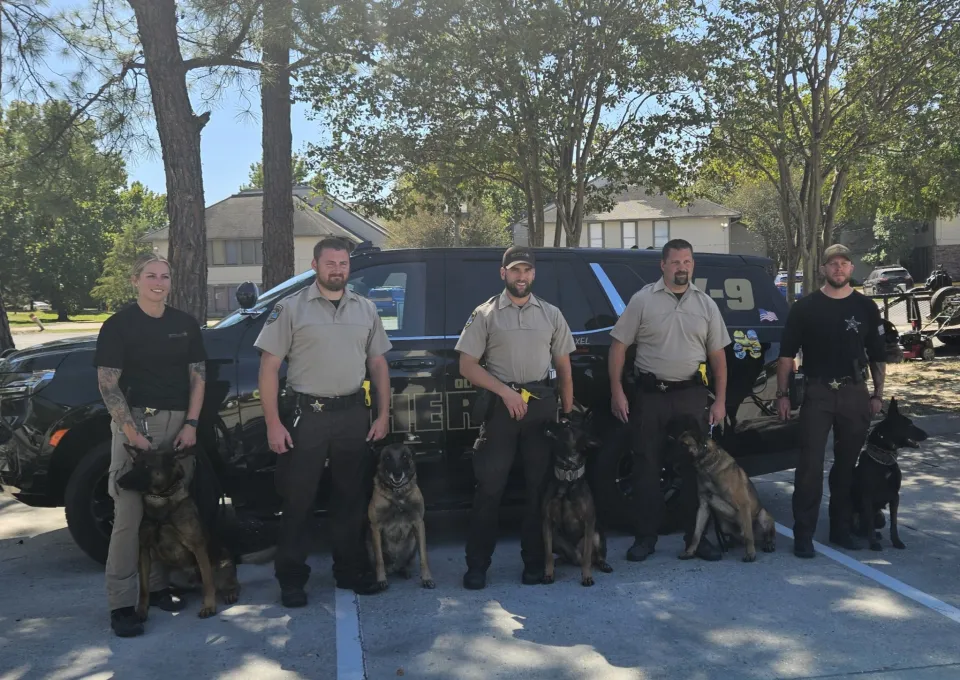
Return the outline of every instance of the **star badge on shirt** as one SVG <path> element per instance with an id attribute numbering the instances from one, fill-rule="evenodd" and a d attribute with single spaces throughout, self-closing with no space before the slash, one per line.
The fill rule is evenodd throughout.
<path id="1" fill-rule="evenodd" d="M 829 386 L 835 391 L 839 390 L 840 384 L 835 378 L 830 384 L 829 382 Z"/>
<path id="2" fill-rule="evenodd" d="M 144 408 L 144 415 L 147 416 L 152 416 L 156 415 L 158 409 L 146 407 L 148 408 Z"/>
<path id="3" fill-rule="evenodd" d="M 320 400 L 314 400 L 316 401 L 311 404 L 310 404 L 314 411 L 315 412 L 322 412 L 324 406 L 325 405 L 318 401 Z"/>
<path id="4" fill-rule="evenodd" d="M 859 325 L 862 323 L 854 317 L 850 318 L 845 320 L 846 322 L 846 330 L 851 330 L 855 332 L 859 332 Z"/>

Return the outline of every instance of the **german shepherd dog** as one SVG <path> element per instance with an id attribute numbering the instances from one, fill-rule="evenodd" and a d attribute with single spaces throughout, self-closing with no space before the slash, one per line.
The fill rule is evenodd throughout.
<path id="1" fill-rule="evenodd" d="M 230 554 L 202 524 L 197 506 L 183 482 L 184 472 L 178 460 L 191 452 L 187 449 L 176 451 L 172 449 L 142 450 L 128 444 L 123 445 L 134 458 L 134 468 L 118 480 L 120 487 L 143 492 L 143 515 L 139 531 L 139 597 L 137 612 L 141 620 L 147 620 L 149 605 L 149 578 L 152 560 L 156 559 L 172 569 L 199 570 L 203 589 L 203 604 L 199 614 L 202 619 L 216 614 L 216 591 L 222 592 L 225 604 L 232 604 L 238 601 L 240 589 L 235 562 Z"/>
<path id="2" fill-rule="evenodd" d="M 590 487 L 585 476 L 586 450 L 600 446 L 600 442 L 587 434 L 581 426 L 565 420 L 560 422 L 550 422 L 545 425 L 545 434 L 553 440 L 552 449 L 554 468 L 545 489 L 542 502 L 542 529 L 545 551 L 544 584 L 554 583 L 554 550 L 568 562 L 581 565 L 581 584 L 588 587 L 594 585 L 592 566 L 607 574 L 614 570 L 606 561 L 606 537 L 597 522 L 597 514 Z"/>
<path id="3" fill-rule="evenodd" d="M 755 537 L 758 533 L 764 552 L 773 552 L 775 548 L 775 520 L 762 506 L 755 488 L 748 476 L 730 455 L 711 438 L 707 438 L 696 419 L 688 416 L 674 418 L 668 426 L 668 442 L 675 442 L 681 455 L 689 456 L 697 475 L 697 487 L 699 503 L 694 532 L 690 543 L 679 557 L 683 559 L 693 559 L 712 510 L 715 512 L 721 534 L 741 539 L 745 547 L 744 563 L 756 560 Z"/>
<path id="4" fill-rule="evenodd" d="M 406 444 L 394 443 L 380 449 L 373 486 L 373 493 L 368 508 L 370 531 L 367 537 L 367 547 L 369 558 L 375 567 L 378 586 L 384 591 L 388 586 L 387 574 L 398 573 L 404 578 L 410 578 L 410 567 L 415 554 L 419 552 L 421 586 L 429 589 L 436 588 L 428 564 L 424 521 L 425 503 L 417 483 L 417 476 L 413 453 Z"/>
<path id="5" fill-rule="evenodd" d="M 927 438 L 927 433 L 913 424 L 910 418 L 900 414 L 895 397 L 890 402 L 885 418 L 872 428 L 854 471 L 851 493 L 854 533 L 868 538 L 871 550 L 881 551 L 882 547 L 879 540 L 882 535 L 876 529 L 884 526 L 883 508 L 889 505 L 891 542 L 896 549 L 903 549 L 907 546 L 899 539 L 897 520 L 902 474 L 897 461 L 898 449 L 906 447 L 919 449 L 919 443 Z"/>

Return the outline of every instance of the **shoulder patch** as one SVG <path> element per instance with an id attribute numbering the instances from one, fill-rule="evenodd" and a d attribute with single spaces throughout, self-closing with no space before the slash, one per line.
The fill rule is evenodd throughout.
<path id="1" fill-rule="evenodd" d="M 277 304 L 272 311 L 265 324 L 268 325 L 276 321 L 283 309 L 283 305 Z"/>
<path id="2" fill-rule="evenodd" d="M 474 310 L 468 319 L 464 326 L 464 330 L 472 324 L 477 315 L 479 311 L 479 308 Z"/>

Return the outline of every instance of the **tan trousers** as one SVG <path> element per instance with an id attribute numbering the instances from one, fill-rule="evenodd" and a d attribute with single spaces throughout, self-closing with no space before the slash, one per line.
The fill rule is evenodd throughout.
<path id="1" fill-rule="evenodd" d="M 112 422 L 112 452 L 108 478 L 108 491 L 114 501 L 115 515 L 106 565 L 106 586 L 110 610 L 136 606 L 138 597 L 139 529 L 142 516 L 142 496 L 138 493 L 122 489 L 117 486 L 117 480 L 132 468 L 133 460 L 123 444 L 130 442 L 116 424 Z M 152 438 L 153 449 L 173 442 L 183 425 L 186 415 L 185 411 L 158 411 L 152 415 L 144 416 L 143 409 L 132 409 L 134 420 L 139 426 L 146 421 L 147 430 L 146 435 Z M 167 572 L 158 561 L 153 560 L 150 577 L 150 591 L 154 592 L 167 587 Z M 184 472 L 184 484 L 189 485 L 194 474 L 195 456 L 189 456 L 179 460 Z"/>

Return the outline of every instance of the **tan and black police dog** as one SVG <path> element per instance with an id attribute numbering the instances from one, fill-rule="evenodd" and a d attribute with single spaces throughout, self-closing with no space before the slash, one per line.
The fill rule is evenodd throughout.
<path id="1" fill-rule="evenodd" d="M 199 613 L 202 619 L 216 614 L 216 593 L 220 591 L 226 604 L 233 604 L 238 600 L 240 589 L 235 562 L 229 552 L 201 522 L 198 508 L 183 480 L 184 473 L 177 459 L 189 454 L 189 450 L 175 450 L 171 447 L 152 450 L 141 450 L 129 444 L 123 444 L 134 459 L 134 467 L 117 481 L 120 487 L 143 493 L 143 514 L 139 531 L 139 597 L 137 613 L 141 620 L 146 620 L 149 607 L 149 579 L 152 561 L 156 559 L 170 568 L 190 571 L 198 570 L 202 581 L 203 603 Z"/>
<path id="2" fill-rule="evenodd" d="M 548 475 L 548 480 L 542 499 L 542 527 L 545 550 L 544 584 L 554 583 L 554 550 L 567 561 L 581 566 L 581 585 L 590 587 L 594 584 L 592 570 L 593 566 L 606 574 L 614 570 L 606 561 L 606 541 L 604 533 L 597 523 L 597 513 L 589 484 L 585 475 L 587 450 L 600 447 L 600 442 L 587 434 L 581 424 L 564 419 L 559 422 L 549 422 L 544 426 L 545 432 L 553 441 L 552 452 L 553 470 Z"/>
<path id="3" fill-rule="evenodd" d="M 418 485 L 413 453 L 407 444 L 395 443 L 383 447 L 379 453 L 373 485 L 373 493 L 368 508 L 370 531 L 367 537 L 367 545 L 369 557 L 376 570 L 377 585 L 382 589 L 388 588 L 387 574 L 398 573 L 405 578 L 410 578 L 410 568 L 414 555 L 419 552 L 421 585 L 425 588 L 435 588 L 428 564 L 424 521 L 425 503 Z"/>
<path id="4" fill-rule="evenodd" d="M 690 543 L 679 558 L 693 559 L 712 510 L 720 524 L 720 533 L 743 540 L 745 548 L 744 563 L 756 560 L 755 538 L 758 534 L 764 552 L 773 552 L 775 548 L 775 520 L 762 506 L 755 488 L 748 476 L 732 457 L 714 439 L 706 437 L 697 420 L 691 416 L 673 418 L 667 428 L 668 442 L 675 445 L 681 454 L 689 457 L 697 474 L 699 506 L 696 518 L 696 526 Z"/>

